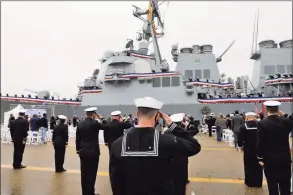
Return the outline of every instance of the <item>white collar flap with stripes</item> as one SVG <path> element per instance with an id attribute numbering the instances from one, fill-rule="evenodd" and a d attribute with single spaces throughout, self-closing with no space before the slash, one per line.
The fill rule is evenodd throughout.
<path id="1" fill-rule="evenodd" d="M 153 144 L 150 144 L 148 147 L 149 150 L 145 151 L 132 151 L 132 147 L 127 144 L 127 137 L 128 133 L 127 133 L 123 136 L 122 145 L 121 156 L 136 157 L 143 157 L 154 156 L 158 156 L 159 151 L 159 138 L 160 134 L 158 130 L 154 130 L 154 137 Z"/>

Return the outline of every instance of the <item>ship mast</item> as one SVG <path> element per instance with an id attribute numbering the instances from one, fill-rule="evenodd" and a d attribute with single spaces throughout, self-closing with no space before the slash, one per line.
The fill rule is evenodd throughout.
<path id="1" fill-rule="evenodd" d="M 254 21 L 253 38 L 251 51 L 251 55 L 250 59 L 257 60 L 260 56 L 260 55 L 257 50 L 258 39 L 258 35 L 259 19 L 259 8 L 257 8 L 257 12 L 256 12 Z"/>
<path id="2" fill-rule="evenodd" d="M 155 61 L 157 66 L 160 66 L 162 62 L 161 54 L 160 51 L 158 43 L 156 36 L 157 33 L 156 32 L 154 18 L 154 12 L 156 12 L 158 13 L 158 9 L 157 2 L 153 1 L 150 1 L 149 5 L 148 14 L 148 20 L 151 32 L 153 47 L 154 47 Z M 158 15 L 157 13 L 158 22 L 160 25 L 160 18 L 159 13 Z"/>
<path id="3" fill-rule="evenodd" d="M 164 35 L 163 28 L 164 30 L 164 25 L 161 19 L 159 8 L 158 0 L 150 0 L 148 10 L 145 11 L 138 7 L 134 5 L 133 6 L 135 9 L 133 13 L 134 16 L 138 18 L 144 22 L 143 33 L 143 38 L 150 43 L 152 42 L 153 44 L 155 59 L 155 65 L 158 66 L 162 66 L 164 64 L 161 55 L 158 43 L 158 35 Z M 159 26 L 162 32 L 159 33 L 156 31 L 157 27 L 156 28 L 154 19 L 157 18 L 158 28 Z M 147 19 L 140 17 L 143 15 L 147 15 Z M 149 41 L 150 38 L 152 38 L 152 41 Z M 160 5 L 164 3 L 163 1 Z"/>

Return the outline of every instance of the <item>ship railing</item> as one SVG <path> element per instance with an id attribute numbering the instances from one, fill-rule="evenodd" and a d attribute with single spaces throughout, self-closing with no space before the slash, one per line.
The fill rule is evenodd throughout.
<path id="1" fill-rule="evenodd" d="M 56 101 L 63 102 L 61 101 L 66 102 L 80 102 L 82 101 L 78 98 L 74 99 L 70 98 L 56 99 L 46 97 L 44 98 L 40 98 L 35 96 L 35 97 L 30 96 L 24 97 L 26 96 L 11 96 L 7 95 L 5 96 L 1 95 L 1 98 L 10 98 L 12 102 L 13 101 L 17 101 L 15 100 L 16 98 L 19 99 L 21 102 L 21 98 L 22 99 L 26 100 L 25 99 L 37 100 L 41 100 Z"/>

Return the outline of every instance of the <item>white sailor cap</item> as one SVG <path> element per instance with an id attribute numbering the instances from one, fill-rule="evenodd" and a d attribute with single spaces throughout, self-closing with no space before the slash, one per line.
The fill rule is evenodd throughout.
<path id="1" fill-rule="evenodd" d="M 170 116 L 170 118 L 172 121 L 173 122 L 181 122 L 183 119 L 185 115 L 184 113 L 176 113 L 178 114 L 174 114 Z"/>
<path id="2" fill-rule="evenodd" d="M 21 109 L 20 108 L 19 113 L 26 113 L 26 110 L 25 109 Z"/>
<path id="3" fill-rule="evenodd" d="M 276 107 L 281 105 L 281 103 L 277 101 L 265 101 L 264 104 L 265 106 L 270 107 Z"/>
<path id="4" fill-rule="evenodd" d="M 97 111 L 97 107 L 91 107 L 84 110 L 86 112 L 93 112 Z"/>
<path id="5" fill-rule="evenodd" d="M 117 116 L 121 114 L 121 111 L 114 111 L 110 114 L 113 116 Z"/>
<path id="6" fill-rule="evenodd" d="M 143 98 L 139 98 L 134 100 L 135 104 L 137 108 L 142 107 L 151 108 L 160 110 L 162 108 L 163 104 L 163 102 L 157 100 L 151 97 L 145 97 Z"/>
<path id="7" fill-rule="evenodd" d="M 249 112 L 245 113 L 245 116 L 256 116 L 256 113 L 254 112 Z"/>
<path id="8" fill-rule="evenodd" d="M 58 118 L 61 119 L 66 120 L 68 118 L 66 116 L 62 115 L 58 115 Z"/>

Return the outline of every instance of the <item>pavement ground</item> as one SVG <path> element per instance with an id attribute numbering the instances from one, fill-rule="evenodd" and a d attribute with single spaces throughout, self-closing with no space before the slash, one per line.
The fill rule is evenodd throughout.
<path id="1" fill-rule="evenodd" d="M 54 173 L 54 150 L 52 144 L 48 143 L 44 145 L 26 145 L 22 164 L 28 167 L 21 170 L 16 170 L 12 169 L 12 164 L 13 144 L 1 144 L 1 195 L 81 195 L 80 172 L 80 162 L 75 150 L 74 140 L 71 140 L 66 150 L 65 162 L 64 166 L 68 171 L 64 173 Z M 237 152 L 234 148 L 230 148 L 226 143 L 217 143 L 215 137 L 210 138 L 206 135 L 199 135 L 198 140 L 202 146 L 202 151 L 197 155 L 189 159 L 189 176 L 190 184 L 187 185 L 187 195 L 190 195 L 193 190 L 198 195 L 269 195 L 265 180 L 263 187 L 258 189 L 249 188 L 244 185 L 243 152 Z M 96 185 L 95 184 L 96 192 L 102 195 L 112 195 L 109 178 L 108 169 L 108 164 L 109 158 L 107 146 L 101 145 L 101 153 Z"/>

